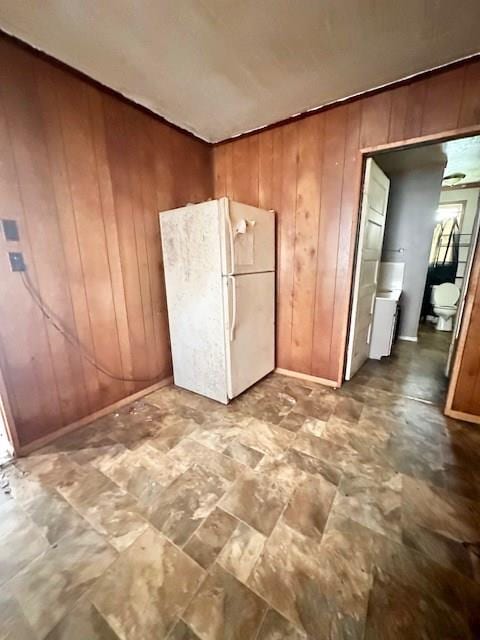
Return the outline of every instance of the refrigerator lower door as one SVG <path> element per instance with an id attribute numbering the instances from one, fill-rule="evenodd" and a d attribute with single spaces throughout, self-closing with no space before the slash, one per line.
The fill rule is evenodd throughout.
<path id="1" fill-rule="evenodd" d="M 274 369 L 275 333 L 275 272 L 270 272 L 224 277 L 225 321 L 225 337 L 227 361 L 227 392 L 231 400 Z"/>

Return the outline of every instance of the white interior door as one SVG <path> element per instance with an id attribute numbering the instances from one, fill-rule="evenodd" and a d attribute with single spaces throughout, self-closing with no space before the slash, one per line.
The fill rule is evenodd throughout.
<path id="1" fill-rule="evenodd" d="M 227 379 L 228 397 L 232 399 L 273 370 L 275 365 L 275 272 L 270 272 L 224 277 L 224 297 L 229 302 L 225 306 L 225 336 L 227 356 Z"/>
<path id="2" fill-rule="evenodd" d="M 219 210 L 223 218 L 222 231 L 222 271 L 224 275 L 255 273 L 275 270 L 275 215 L 272 211 L 268 211 L 233 201 L 226 198 L 221 198 Z"/>
<path id="3" fill-rule="evenodd" d="M 352 309 L 345 378 L 349 381 L 369 356 L 369 347 L 379 268 L 381 257 L 390 181 L 373 159 L 368 158 L 366 164 L 356 264 L 355 270 Z"/>

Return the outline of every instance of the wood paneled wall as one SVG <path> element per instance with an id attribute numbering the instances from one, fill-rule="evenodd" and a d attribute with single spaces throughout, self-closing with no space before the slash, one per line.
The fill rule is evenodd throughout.
<path id="1" fill-rule="evenodd" d="M 464 310 L 465 320 L 468 324 L 468 331 L 463 335 L 461 334 L 458 343 L 458 354 L 452 372 L 452 387 L 449 391 L 447 398 L 447 415 L 468 420 L 480 424 L 480 245 L 477 243 Z"/>
<path id="2" fill-rule="evenodd" d="M 27 444 L 170 375 L 171 363 L 159 232 L 158 211 L 209 198 L 212 194 L 211 147 L 169 126 L 123 100 L 15 43 L 8 37 L 0 36 L 0 217 L 18 220 L 20 243 L 6 243 L 2 233 L 0 263 L 0 364 L 21 446 Z M 122 377 L 151 379 L 140 384 L 114 380 L 96 370 L 44 319 L 22 284 L 21 275 L 10 271 L 6 251 L 23 251 L 30 278 L 47 304 L 107 368 Z"/>
<path id="3" fill-rule="evenodd" d="M 370 148 L 394 143 L 399 145 L 472 131 L 480 127 L 480 62 L 472 61 L 460 66 L 286 123 L 242 138 L 217 145 L 214 149 L 214 184 L 216 197 L 226 195 L 250 204 L 276 210 L 278 218 L 278 261 L 277 366 L 329 380 L 337 384 L 342 380 L 345 341 L 347 332 L 351 279 L 362 172 L 363 154 Z M 476 376 L 480 382 L 480 365 L 477 361 Z"/>
<path id="4" fill-rule="evenodd" d="M 342 376 L 363 153 L 376 145 L 401 144 L 480 128 L 480 62 L 472 62 L 366 97 L 212 148 L 79 76 L 0 35 L 0 217 L 17 219 L 20 231 L 20 243 L 1 242 L 0 271 L 0 366 L 21 445 L 37 440 L 171 374 L 171 365 L 157 211 L 224 194 L 244 202 L 278 211 L 278 263 L 277 366 L 339 383 Z M 79 337 L 100 362 L 123 377 L 143 378 L 146 382 L 132 383 L 113 380 L 95 369 L 47 323 L 24 288 L 20 275 L 11 273 L 7 259 L 7 250 L 23 251 L 31 279 L 45 301 Z M 470 322 L 471 357 L 463 369 L 472 393 L 457 402 L 456 409 L 467 412 L 480 387 L 480 364 L 474 347 L 480 320 L 479 289 Z"/>

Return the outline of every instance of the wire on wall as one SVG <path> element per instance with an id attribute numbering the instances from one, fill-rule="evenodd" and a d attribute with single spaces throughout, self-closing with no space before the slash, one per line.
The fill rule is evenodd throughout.
<path id="1" fill-rule="evenodd" d="M 135 382 L 142 383 L 153 382 L 159 379 L 161 374 L 146 378 L 137 378 L 120 375 L 116 375 L 105 366 L 98 362 L 88 349 L 64 324 L 60 317 L 52 310 L 48 306 L 43 300 L 40 294 L 36 289 L 26 271 L 22 271 L 21 274 L 23 284 L 34 302 L 50 325 L 63 336 L 66 341 L 71 345 L 96 369 L 112 379 L 125 382 Z"/>

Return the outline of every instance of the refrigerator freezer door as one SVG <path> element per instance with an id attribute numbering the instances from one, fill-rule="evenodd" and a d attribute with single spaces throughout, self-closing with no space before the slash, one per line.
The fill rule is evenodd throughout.
<path id="1" fill-rule="evenodd" d="M 275 325 L 275 272 L 260 273 L 224 277 L 225 313 L 225 338 L 227 357 L 227 374 L 228 396 L 232 399 L 274 369 Z"/>
<path id="2" fill-rule="evenodd" d="M 212 201 L 162 213 L 160 217 L 169 323 L 172 352 L 174 379 L 176 385 L 222 402 L 228 402 L 224 329 L 223 279 L 221 275 L 221 255 L 218 207 L 218 201 Z"/>
<path id="3" fill-rule="evenodd" d="M 223 197 L 219 201 L 219 208 L 221 220 L 222 260 L 222 274 L 227 275 L 233 275 L 275 270 L 275 213 L 233 201 Z"/>

